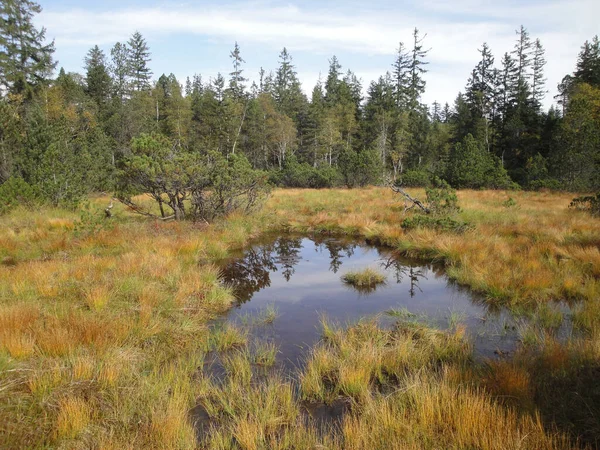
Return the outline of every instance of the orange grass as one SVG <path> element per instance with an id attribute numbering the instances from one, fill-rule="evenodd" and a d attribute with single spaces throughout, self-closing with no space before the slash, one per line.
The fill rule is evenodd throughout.
<path id="1" fill-rule="evenodd" d="M 405 212 L 401 200 L 386 188 L 368 188 L 357 190 L 276 190 L 262 211 L 248 218 L 238 214 L 211 226 L 150 221 L 130 213 L 121 205 L 115 205 L 111 225 L 95 233 L 75 232 L 79 214 L 50 208 L 37 211 L 16 210 L 0 220 L 0 448 L 44 447 L 157 448 L 194 446 L 195 434 L 185 416 L 206 387 L 195 378 L 205 352 L 210 348 L 225 349 L 247 345 L 245 332 L 227 329 L 210 336 L 206 322 L 231 306 L 233 298 L 229 289 L 221 284 L 216 263 L 263 233 L 287 231 L 348 234 L 388 245 L 408 255 L 432 258 L 445 262 L 450 277 L 486 295 L 491 300 L 512 306 L 533 305 L 555 299 L 581 300 L 574 323 L 592 336 L 600 336 L 600 220 L 567 208 L 572 194 L 510 192 L 518 207 L 507 208 L 502 205 L 510 193 L 499 191 L 460 191 L 461 219 L 475 224 L 475 231 L 460 235 L 425 229 L 403 230 L 399 224 L 412 212 Z M 497 391 L 471 389 L 455 391 L 429 373 L 434 368 L 420 344 L 407 339 L 395 343 L 393 354 L 380 347 L 374 330 L 355 337 L 356 349 L 334 330 L 331 336 L 352 357 L 341 366 L 335 354 L 317 352 L 302 378 L 306 396 L 330 401 L 341 392 L 364 406 L 344 422 L 345 448 L 382 448 L 374 438 L 412 429 L 423 433 L 432 447 L 505 448 L 521 440 L 524 448 L 564 448 L 562 438 L 544 432 L 535 414 L 522 418 L 487 398 L 502 394 L 530 399 L 533 367 L 500 365 L 477 382 L 485 388 L 485 379 L 498 386 Z M 246 395 L 247 386 L 230 386 L 228 393 L 241 396 L 236 414 L 248 413 L 244 419 L 231 421 L 214 435 L 215 446 L 235 442 L 254 447 L 288 448 L 286 442 L 307 449 L 326 444 L 339 449 L 340 442 L 317 436 L 312 428 L 296 423 L 300 406 L 287 399 L 285 405 L 275 402 L 264 389 Z M 414 380 L 428 396 L 413 397 L 414 409 L 397 410 L 396 400 L 371 399 L 372 387 L 388 376 L 400 377 L 409 367 L 422 367 L 423 377 Z M 545 350 L 540 364 L 557 373 L 573 365 L 573 348 Z M 433 333 L 435 356 L 463 361 L 453 346 L 443 346 L 444 338 Z M 590 336 L 585 361 L 598 361 L 598 339 Z M 422 448 L 423 441 L 409 433 L 400 448 Z M 93 197 L 90 204 L 100 213 L 110 200 L 105 197 Z M 254 397 L 275 416 L 252 410 Z M 211 393 L 210 398 L 225 408 L 225 392 Z M 432 420 L 446 420 L 444 427 L 434 430 Z M 411 194 L 424 199 L 424 191 L 412 188 Z M 496 439 L 487 430 L 501 430 Z M 468 379 L 478 378 L 470 368 Z M 294 389 L 285 383 L 285 393 Z M 168 377 L 161 371 L 170 366 Z"/>

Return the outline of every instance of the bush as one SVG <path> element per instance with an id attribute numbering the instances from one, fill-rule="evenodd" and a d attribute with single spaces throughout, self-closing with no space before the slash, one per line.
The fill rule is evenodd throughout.
<path id="1" fill-rule="evenodd" d="M 158 217 L 151 212 L 144 210 L 133 202 L 132 195 L 140 193 L 148 193 L 158 204 L 161 216 L 166 217 L 165 207 L 169 207 L 175 220 L 189 219 L 209 221 L 237 210 L 248 212 L 258 206 L 268 193 L 267 174 L 253 170 L 244 155 L 231 155 L 227 158 L 215 151 L 202 156 L 197 152 L 189 152 L 176 145 L 163 135 L 142 135 L 132 141 L 132 153 L 124 159 L 120 177 L 120 189 L 117 196 L 120 200 L 135 211 L 148 216 Z"/>
<path id="2" fill-rule="evenodd" d="M 323 166 L 315 169 L 312 177 L 309 183 L 309 187 L 318 188 L 327 188 L 339 186 L 343 184 L 342 176 L 338 169 L 330 166 Z"/>
<path id="3" fill-rule="evenodd" d="M 562 190 L 563 186 L 560 181 L 552 178 L 548 178 L 546 179 L 542 179 L 534 180 L 529 183 L 529 188 L 532 190 Z"/>
<path id="4" fill-rule="evenodd" d="M 503 206 L 506 208 L 512 208 L 517 206 L 517 202 L 511 197 L 510 197 L 502 203 L 502 207 Z"/>
<path id="5" fill-rule="evenodd" d="M 402 174 L 400 178 L 401 180 L 402 186 L 411 187 L 428 187 L 432 186 L 432 175 L 426 171 L 418 170 L 408 170 Z"/>
<path id="6" fill-rule="evenodd" d="M 375 184 L 379 181 L 382 171 L 381 160 L 377 152 L 370 150 L 357 151 L 350 149 L 342 151 L 338 161 L 340 170 L 343 180 L 348 188 L 365 186 L 369 184 Z"/>
<path id="7" fill-rule="evenodd" d="M 572 208 L 581 210 L 586 211 L 595 216 L 600 216 L 600 192 L 593 196 L 583 196 L 574 198 L 568 207 Z"/>
<path id="8" fill-rule="evenodd" d="M 455 191 L 447 182 L 434 176 L 431 188 L 426 189 L 428 215 L 419 210 L 415 215 L 405 218 L 401 225 L 403 229 L 429 228 L 452 232 L 461 233 L 473 228 L 471 224 L 456 219 L 451 217 L 461 211 L 458 205 L 458 198 Z"/>
<path id="9" fill-rule="evenodd" d="M 247 214 L 261 206 L 269 192 L 266 173 L 252 169 L 251 165 L 244 155 L 230 155 L 227 159 L 221 154 L 217 152 L 210 152 L 203 160 L 204 167 L 208 174 L 205 179 L 201 176 L 191 180 L 190 188 L 191 200 L 191 218 L 198 220 L 211 221 L 219 217 L 225 216 L 235 211 L 240 211 Z"/>
<path id="10" fill-rule="evenodd" d="M 462 233 L 473 228 L 473 226 L 467 222 L 459 221 L 447 216 L 441 217 L 423 215 L 419 214 L 411 217 L 405 218 L 401 224 L 402 228 L 409 230 L 409 229 L 420 228 L 428 228 L 457 233 Z"/>
<path id="11" fill-rule="evenodd" d="M 519 186 L 511 180 L 498 158 L 484 149 L 482 145 L 472 135 L 468 134 L 462 142 L 456 143 L 451 151 L 448 165 L 446 173 L 446 178 L 453 187 L 460 188 L 469 188 L 478 189 L 482 188 L 503 189 L 515 189 Z"/>
<path id="12" fill-rule="evenodd" d="M 31 208 L 39 202 L 39 194 L 35 188 L 30 185 L 20 177 L 10 177 L 7 181 L 0 185 L 0 214 L 4 214 L 19 205 Z"/>
<path id="13" fill-rule="evenodd" d="M 274 184 L 287 187 L 305 188 L 329 188 L 342 184 L 341 175 L 337 169 L 328 165 L 319 167 L 314 167 L 307 163 L 299 163 L 295 155 L 287 158 L 282 171 L 272 171 L 269 176 L 270 180 L 274 181 Z"/>
<path id="14" fill-rule="evenodd" d="M 459 212 L 460 208 L 458 205 L 458 198 L 454 189 L 445 181 L 435 177 L 433 181 L 433 187 L 426 189 L 426 195 L 429 209 L 433 215 L 444 215 L 453 214 Z"/>

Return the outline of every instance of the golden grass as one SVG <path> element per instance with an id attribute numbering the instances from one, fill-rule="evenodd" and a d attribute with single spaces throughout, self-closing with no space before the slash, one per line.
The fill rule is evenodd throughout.
<path id="1" fill-rule="evenodd" d="M 386 282 L 386 276 L 378 271 L 372 268 L 366 268 L 361 270 L 349 271 L 342 276 L 342 280 L 347 284 L 351 285 L 358 288 L 371 288 Z"/>
<path id="2" fill-rule="evenodd" d="M 58 410 L 58 414 L 56 424 L 56 433 L 58 438 L 64 438 L 68 439 L 76 437 L 80 433 L 89 425 L 92 419 L 92 410 L 90 406 L 84 399 L 76 397 L 67 397 L 59 401 Z"/>
<path id="3" fill-rule="evenodd" d="M 384 448 L 394 439 L 398 448 L 519 448 L 553 448 L 564 448 L 563 438 L 543 429 L 533 412 L 533 392 L 542 392 L 546 382 L 535 364 L 554 375 L 548 386 L 560 386 L 560 373 L 568 373 L 578 364 L 591 365 L 600 358 L 600 246 L 600 220 L 567 208 L 572 194 L 510 192 L 518 208 L 503 207 L 509 194 L 501 191 L 459 191 L 462 220 L 473 222 L 476 230 L 460 235 L 425 229 L 405 231 L 399 225 L 407 214 L 393 192 L 379 187 L 356 190 L 276 190 L 263 211 L 249 218 L 237 214 L 218 224 L 200 227 L 187 223 L 158 223 L 134 216 L 116 204 L 112 226 L 93 234 L 74 234 L 78 214 L 55 209 L 28 211 L 20 209 L 0 218 L 0 424 L 0 447 L 188 448 L 196 445 L 187 412 L 199 399 L 219 425 L 206 445 L 210 448 L 265 448 Z M 221 284 L 217 263 L 262 233 L 272 231 L 335 233 L 363 237 L 392 247 L 405 254 L 437 259 L 445 263 L 450 277 L 509 307 L 538 306 L 555 299 L 579 300 L 573 323 L 587 334 L 585 343 L 546 345 L 536 360 L 493 365 L 481 375 L 465 362 L 469 351 L 457 328 L 455 333 L 442 333 L 417 326 L 388 333 L 367 322 L 346 332 L 331 325 L 325 332 L 326 343 L 314 349 L 300 382 L 304 399 L 331 402 L 343 395 L 359 406 L 343 423 L 343 441 L 318 432 L 299 417 L 301 408 L 291 381 L 275 377 L 266 385 L 256 381 L 254 368 L 273 366 L 277 348 L 264 344 L 249 351 L 247 330 L 225 327 L 211 330 L 207 322 L 233 305 L 232 290 Z M 228 381 L 220 387 L 198 374 L 206 351 L 230 352 Z M 539 322 L 552 327 L 559 323 L 561 313 L 550 307 L 539 310 Z M 378 393 L 381 386 L 408 387 L 412 383 L 420 387 L 385 398 Z M 439 378 L 441 367 L 450 364 L 446 371 L 469 386 Z M 91 205 L 101 211 L 109 199 L 95 196 Z M 276 321 L 276 311 L 265 312 L 265 323 Z M 520 398 L 508 406 L 493 399 Z M 432 420 L 444 420 L 444 427 L 434 428 Z M 524 407 L 523 418 L 512 407 Z M 425 197 L 417 188 L 411 194 Z"/>
<path id="4" fill-rule="evenodd" d="M 563 436 L 546 432 L 538 416 L 521 416 L 513 410 L 499 406 L 476 390 L 453 385 L 440 378 L 419 374 L 406 379 L 406 388 L 389 396 L 379 396 L 368 401 L 360 414 L 352 414 L 344 422 L 344 449 L 425 449 L 448 448 L 509 449 L 566 449 L 571 448 L 568 440 Z"/>

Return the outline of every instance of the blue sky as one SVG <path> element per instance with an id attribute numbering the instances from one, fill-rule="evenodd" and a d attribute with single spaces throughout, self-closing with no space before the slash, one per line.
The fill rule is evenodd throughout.
<path id="1" fill-rule="evenodd" d="M 231 72 L 229 53 L 237 40 L 245 60 L 245 77 L 256 80 L 261 66 L 268 70 L 276 68 L 280 50 L 285 46 L 291 54 L 305 91 L 309 93 L 320 75 L 326 76 L 329 58 L 335 53 L 345 70 L 350 68 L 361 78 L 365 86 L 391 68 L 398 42 L 410 44 L 412 28 L 417 27 L 426 36 L 425 45 L 430 48 L 425 101 L 452 102 L 464 85 L 479 56 L 477 50 L 484 41 L 490 45 L 498 66 L 503 53 L 513 48 L 516 30 L 522 23 L 534 38 L 539 38 L 546 50 L 547 106 L 551 105 L 556 85 L 565 74 L 573 70 L 579 49 L 584 41 L 600 33 L 600 0 L 546 1 L 531 0 L 517 1 L 430 0 L 401 2 L 384 0 L 359 1 L 252 1 L 248 2 L 116 0 L 95 1 L 81 0 L 37 0 L 44 10 L 35 21 L 47 28 L 47 37 L 56 41 L 56 58 L 67 71 L 82 71 L 83 59 L 88 49 L 97 43 L 107 54 L 116 41 L 125 41 L 137 29 L 148 41 L 152 55 L 151 67 L 156 78 L 163 73 L 173 73 L 183 82 L 186 77 L 199 72 L 205 80 L 219 73 Z"/>

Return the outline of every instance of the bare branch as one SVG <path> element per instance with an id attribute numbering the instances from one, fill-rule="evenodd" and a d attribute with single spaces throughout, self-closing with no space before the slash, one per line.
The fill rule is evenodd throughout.
<path id="1" fill-rule="evenodd" d="M 404 198 L 413 203 L 411 207 L 405 208 L 405 211 L 414 207 L 415 206 L 419 207 L 422 210 L 427 214 L 428 214 L 432 211 L 427 207 L 419 200 L 413 197 L 405 191 L 399 186 L 395 185 L 391 185 L 391 189 L 395 192 L 400 194 L 404 196 Z"/>
<path id="2" fill-rule="evenodd" d="M 170 220 L 175 218 L 174 214 L 170 216 L 164 217 L 159 216 L 151 213 L 145 210 L 140 206 L 128 199 L 121 198 L 116 199 L 129 208 L 129 209 L 138 214 L 156 219 L 165 221 Z"/>

